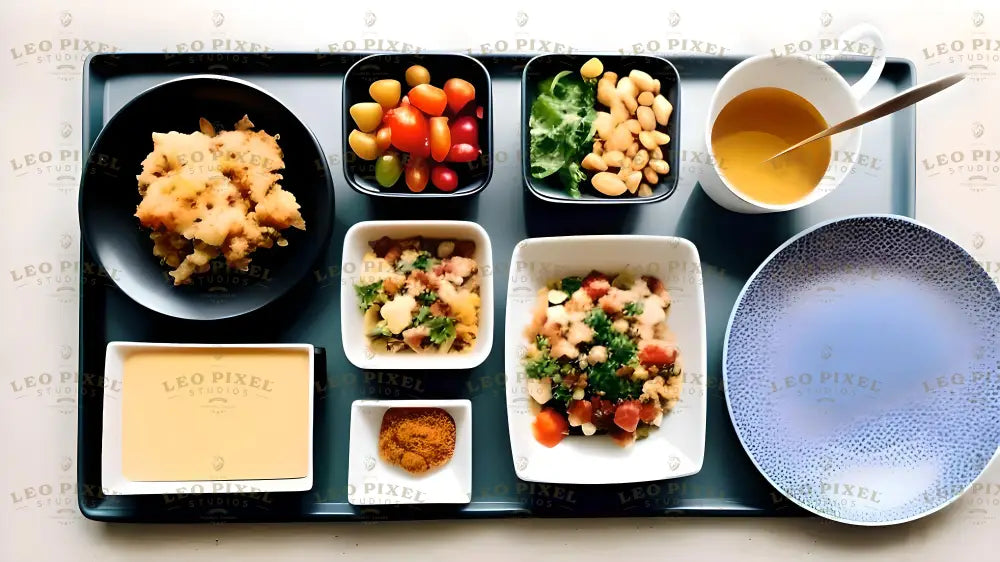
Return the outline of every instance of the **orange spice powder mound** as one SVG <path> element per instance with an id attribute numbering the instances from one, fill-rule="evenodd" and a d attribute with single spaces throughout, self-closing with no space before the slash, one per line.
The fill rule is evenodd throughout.
<path id="1" fill-rule="evenodd" d="M 445 410 L 438 408 L 391 408 L 383 415 L 379 438 L 379 451 L 381 458 L 387 462 L 401 467 L 411 473 L 423 473 L 447 463 L 454 454 L 456 439 L 456 429 L 454 420 Z"/>

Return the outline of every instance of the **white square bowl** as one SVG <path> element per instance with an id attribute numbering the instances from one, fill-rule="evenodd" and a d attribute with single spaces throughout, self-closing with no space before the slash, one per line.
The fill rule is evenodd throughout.
<path id="1" fill-rule="evenodd" d="M 348 479 L 348 501 L 353 505 L 395 504 L 463 504 L 471 502 L 472 478 L 472 422 L 471 401 L 464 399 L 450 400 L 357 400 L 352 403 L 350 433 Z M 456 441 L 454 455 L 446 464 L 423 475 L 410 473 L 402 468 L 385 462 L 379 455 L 378 443 L 383 415 L 391 408 L 441 408 L 450 414 L 456 425 Z"/>
<path id="2" fill-rule="evenodd" d="M 494 325 L 493 271 L 492 250 L 488 234 L 479 224 L 465 221 L 365 221 L 354 224 L 345 235 L 341 271 L 341 326 L 343 347 L 348 360 L 357 367 L 363 369 L 472 369 L 483 363 L 491 351 Z M 364 314 L 357 305 L 357 296 L 354 289 L 362 273 L 362 258 L 370 248 L 369 243 L 383 236 L 397 239 L 419 236 L 473 241 L 477 247 L 473 256 L 479 266 L 481 303 L 478 336 L 475 346 L 467 352 L 443 354 L 420 354 L 408 352 L 392 353 L 374 353 L 363 331 Z"/>
<path id="3" fill-rule="evenodd" d="M 617 235 L 613 236 L 580 236 L 526 239 L 515 247 L 511 261 L 506 310 L 505 367 L 508 422 L 513 459 L 517 476 L 524 481 L 570 484 L 600 484 L 642 482 L 682 477 L 699 472 L 703 464 L 706 422 L 706 322 L 700 260 L 696 247 L 688 240 L 674 237 Z M 523 333 L 530 322 L 538 291 L 550 282 L 572 275 L 586 276 L 592 269 L 612 274 L 628 271 L 636 275 L 652 275 L 663 281 L 672 299 L 666 322 L 676 336 L 683 368 L 682 396 L 673 410 L 664 416 L 661 426 L 653 429 L 648 437 L 627 448 L 620 447 L 607 436 L 569 436 L 553 448 L 544 447 L 533 438 L 531 424 L 539 408 L 528 395 L 522 359 L 528 343 Z"/>
<path id="4" fill-rule="evenodd" d="M 308 377 L 302 378 L 300 392 L 308 396 L 308 472 L 304 478 L 242 480 L 174 481 L 134 481 L 127 479 L 123 473 L 122 459 L 123 453 L 123 401 L 120 396 L 116 401 L 109 400 L 107 392 L 104 399 L 101 460 L 102 464 L 101 479 L 107 495 L 177 494 L 264 492 L 290 492 L 311 490 L 313 483 L 314 435 L 314 346 L 310 344 L 176 344 L 129 342 L 109 342 L 106 351 L 104 380 L 110 385 L 116 381 L 121 387 L 123 380 L 125 359 L 134 352 L 155 349 L 267 349 L 300 350 L 309 355 Z"/>

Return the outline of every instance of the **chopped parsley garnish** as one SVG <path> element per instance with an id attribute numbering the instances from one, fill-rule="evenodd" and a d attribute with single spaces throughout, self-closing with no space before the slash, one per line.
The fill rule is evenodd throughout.
<path id="1" fill-rule="evenodd" d="M 434 259 L 429 252 L 421 251 L 413 263 L 413 267 L 423 271 L 427 271 L 439 261 Z"/>
<path id="2" fill-rule="evenodd" d="M 564 403 L 568 403 L 572 399 L 573 391 L 572 389 L 568 388 L 562 384 L 556 384 L 552 390 L 552 395 L 553 399 L 558 400 Z"/>
<path id="3" fill-rule="evenodd" d="M 389 329 L 386 321 L 384 320 L 378 323 L 372 330 L 369 335 L 373 337 L 391 337 L 392 333 Z"/>
<path id="4" fill-rule="evenodd" d="M 456 337 L 455 321 L 449 317 L 434 317 L 425 323 L 430 330 L 429 338 L 435 345 L 442 345 L 443 343 Z"/>
<path id="5" fill-rule="evenodd" d="M 399 261 L 396 268 L 399 273 L 409 273 L 415 270 L 428 271 L 433 267 L 438 264 L 440 260 L 435 259 L 428 251 L 420 251 L 412 262 Z"/>
<path id="6" fill-rule="evenodd" d="M 362 311 L 367 311 L 373 304 L 386 302 L 386 296 L 382 291 L 382 286 L 383 282 L 381 280 L 367 285 L 355 285 L 355 291 L 360 301 L 359 305 Z"/>
<path id="7" fill-rule="evenodd" d="M 417 300 L 423 304 L 428 306 L 434 303 L 438 298 L 438 294 L 434 291 L 430 290 L 426 290 L 417 296 Z"/>
<path id="8" fill-rule="evenodd" d="M 616 372 L 618 368 L 611 360 L 591 366 L 588 372 L 588 390 L 604 392 L 603 398 L 614 402 L 630 397 L 635 398 L 641 395 L 642 382 L 632 382 L 631 377 L 619 377 Z"/>
<path id="9" fill-rule="evenodd" d="M 563 278 L 560 285 L 560 289 L 570 295 L 572 295 L 574 292 L 582 287 L 582 278 L 573 276 L 569 277 Z"/>
<path id="10" fill-rule="evenodd" d="M 537 357 L 528 361 L 525 365 L 525 373 L 529 378 L 540 379 L 557 375 L 560 371 L 561 367 L 560 363 L 546 352 L 543 352 Z"/>
<path id="11" fill-rule="evenodd" d="M 431 317 L 430 307 L 426 306 L 421 306 L 413 321 L 413 325 L 416 326 L 424 323 L 427 319 Z"/>
<path id="12" fill-rule="evenodd" d="M 642 314 L 644 310 L 644 306 L 642 302 L 636 301 L 627 303 L 624 307 L 624 314 L 627 316 L 638 316 Z"/>
<path id="13" fill-rule="evenodd" d="M 616 331 L 606 313 L 600 308 L 590 310 L 584 322 L 594 330 L 594 344 L 606 346 L 608 350 L 608 360 L 591 366 L 588 372 L 588 388 L 597 391 L 603 391 L 605 398 L 614 401 L 629 397 L 638 397 L 641 392 L 642 382 L 632 382 L 630 378 L 617 376 L 617 369 L 632 364 L 637 360 L 637 346 L 626 334 Z"/>
<path id="14" fill-rule="evenodd" d="M 535 338 L 535 344 L 537 348 L 541 351 L 546 351 L 550 345 L 548 338 L 539 334 Z"/>

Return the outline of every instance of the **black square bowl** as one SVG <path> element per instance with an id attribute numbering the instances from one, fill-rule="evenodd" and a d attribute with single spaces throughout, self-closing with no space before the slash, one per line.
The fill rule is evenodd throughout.
<path id="1" fill-rule="evenodd" d="M 446 53 L 427 53 L 423 54 L 374 54 L 357 61 L 346 73 L 343 83 L 343 129 L 342 133 L 344 174 L 351 187 L 361 193 L 376 197 L 403 198 L 454 198 L 474 195 L 483 190 L 490 181 L 493 171 L 492 86 L 488 71 L 479 61 L 467 55 Z M 469 81 L 476 89 L 476 99 L 472 102 L 484 108 L 479 125 L 479 145 L 482 151 L 480 158 L 467 163 L 444 163 L 458 174 L 458 186 L 453 192 L 441 192 L 430 183 L 424 191 L 417 193 L 408 190 L 402 176 L 393 188 L 383 188 L 375 180 L 374 169 L 375 161 L 367 161 L 355 156 L 348 143 L 349 135 L 356 127 L 349 111 L 352 104 L 373 101 L 369 94 L 369 85 L 379 79 L 396 79 L 402 84 L 401 97 L 410 89 L 405 80 L 405 70 L 412 65 L 421 65 L 428 69 L 432 85 L 441 88 L 449 78 L 459 78 Z"/>
<path id="2" fill-rule="evenodd" d="M 647 55 L 624 55 L 601 53 L 575 53 L 571 54 L 545 54 L 534 57 L 526 65 L 523 72 L 521 117 L 522 173 L 528 190 L 540 199 L 550 202 L 580 204 L 641 204 L 661 201 L 671 196 L 675 190 L 679 179 L 678 163 L 680 150 L 680 79 L 676 68 L 668 61 L 660 57 Z M 581 187 L 581 198 L 574 198 L 567 194 L 556 174 L 541 179 L 532 177 L 530 171 L 530 129 L 529 122 L 532 106 L 538 95 L 538 84 L 564 70 L 569 70 L 579 77 L 579 71 L 583 64 L 592 57 L 600 58 L 605 70 L 617 73 L 619 77 L 626 76 L 633 69 L 645 71 L 661 83 L 661 93 L 674 107 L 666 126 L 657 125 L 656 129 L 670 135 L 670 142 L 665 146 L 664 157 L 671 170 L 652 188 L 653 194 L 648 197 L 627 196 L 611 197 L 599 193 L 590 184 L 591 173 Z M 600 104 L 594 101 L 600 110 L 605 110 Z"/>

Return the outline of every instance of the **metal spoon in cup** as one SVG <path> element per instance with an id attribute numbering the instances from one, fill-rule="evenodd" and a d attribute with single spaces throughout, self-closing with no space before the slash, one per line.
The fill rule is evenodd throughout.
<path id="1" fill-rule="evenodd" d="M 905 108 L 958 83 L 966 77 L 966 73 L 958 73 L 922 85 L 916 86 L 898 94 L 890 99 L 859 114 L 830 127 L 785 149 L 764 161 L 765 163 L 816 140 L 851 129 L 880 118 Z"/>

